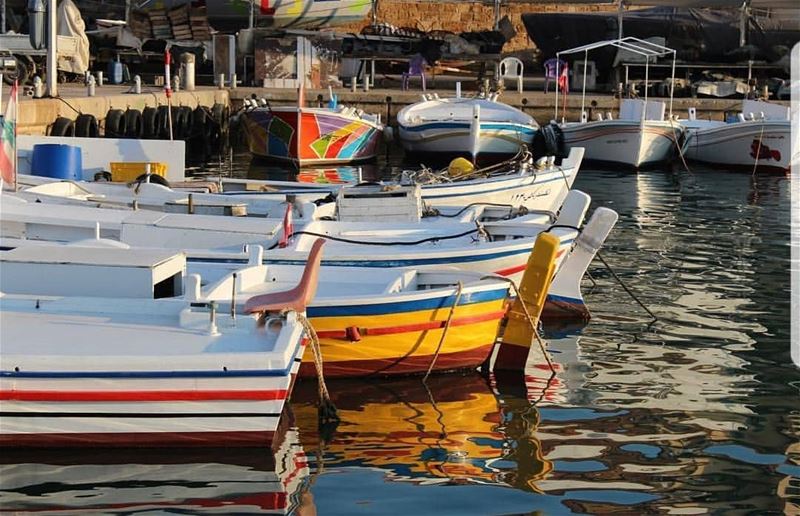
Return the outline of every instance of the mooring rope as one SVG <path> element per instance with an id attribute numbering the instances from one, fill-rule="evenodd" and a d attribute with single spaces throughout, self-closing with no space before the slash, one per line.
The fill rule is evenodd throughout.
<path id="1" fill-rule="evenodd" d="M 320 424 L 332 422 L 337 422 L 341 419 L 338 416 L 336 408 L 331 399 L 325 382 L 323 368 L 323 360 L 318 336 L 315 330 L 303 313 L 296 312 L 297 319 L 304 328 L 307 335 L 310 341 L 318 383 L 318 390 L 320 401 L 318 412 L 319 420 Z"/>
<path id="2" fill-rule="evenodd" d="M 434 236 L 414 241 L 385 241 L 379 242 L 350 239 L 304 230 L 293 232 L 287 237 L 290 239 L 298 235 L 308 235 L 345 243 L 365 245 L 386 246 L 407 246 L 416 245 L 428 242 L 434 242 L 463 237 L 480 231 L 476 228 L 453 235 Z M 280 243 L 276 243 L 268 249 L 275 249 Z"/>
<path id="3" fill-rule="evenodd" d="M 762 118 L 761 128 L 758 140 L 758 145 L 755 154 L 753 170 L 750 176 L 755 175 L 757 170 L 759 157 L 762 144 L 762 141 L 765 124 L 764 123 L 764 119 Z"/>
<path id="4" fill-rule="evenodd" d="M 602 256 L 598 250 L 596 254 L 597 258 L 599 259 L 612 275 L 615 279 L 623 288 L 629 295 L 635 301 L 649 314 L 654 321 L 657 321 L 658 319 L 653 313 L 630 289 L 616 273 L 611 267 L 605 260 Z"/>
<path id="5" fill-rule="evenodd" d="M 427 370 L 427 371 L 423 378 L 423 382 L 425 382 L 430 374 L 437 360 L 451 323 L 454 313 L 462 295 L 463 289 L 463 283 L 459 280 L 457 287 L 456 297 L 452 306 L 450 312 L 443 328 L 442 334 L 438 343 L 436 350 Z"/>
<path id="6" fill-rule="evenodd" d="M 673 134 L 673 141 L 677 149 L 683 165 L 686 171 L 691 174 L 693 173 L 689 167 L 684 155 L 683 150 L 683 145 L 679 144 L 674 124 L 674 120 L 670 117 L 670 124 Z"/>

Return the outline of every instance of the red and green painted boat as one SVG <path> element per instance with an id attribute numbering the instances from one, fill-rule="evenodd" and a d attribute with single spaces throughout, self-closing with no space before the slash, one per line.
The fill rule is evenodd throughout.
<path id="1" fill-rule="evenodd" d="M 343 164 L 368 160 L 375 157 L 384 127 L 378 115 L 371 115 L 351 107 L 341 106 L 333 109 L 290 106 L 261 107 L 245 112 L 242 117 L 250 151 L 256 156 L 293 162 L 299 165 Z"/>

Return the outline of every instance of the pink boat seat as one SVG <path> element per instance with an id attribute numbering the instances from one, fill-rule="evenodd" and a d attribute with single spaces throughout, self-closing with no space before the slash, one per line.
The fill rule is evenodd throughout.
<path id="1" fill-rule="evenodd" d="M 302 312 L 313 299 L 317 290 L 319 271 L 322 258 L 322 248 L 325 243 L 324 239 L 320 238 L 315 241 L 309 253 L 306 265 L 299 283 L 293 288 L 287 291 L 258 295 L 247 300 L 244 307 L 244 312 L 248 314 L 270 312 L 279 312 L 285 309 Z"/>

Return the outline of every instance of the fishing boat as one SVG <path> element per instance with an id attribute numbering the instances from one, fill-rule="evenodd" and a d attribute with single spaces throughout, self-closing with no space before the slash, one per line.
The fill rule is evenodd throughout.
<path id="1" fill-rule="evenodd" d="M 299 106 L 258 107 L 244 111 L 240 117 L 250 151 L 255 156 L 292 162 L 300 166 L 330 164 L 344 164 L 372 159 L 376 156 L 384 128 L 379 115 L 370 115 L 358 109 L 341 105 L 334 108 L 313 108 L 303 106 L 302 95 Z"/>
<path id="2" fill-rule="evenodd" d="M 275 265 L 304 265 L 317 237 L 329 240 L 323 267 L 348 267 L 354 270 L 410 267 L 421 269 L 452 266 L 485 274 L 500 274 L 518 282 L 526 268 L 528 256 L 538 235 L 547 231 L 560 239 L 556 273 L 551 293 L 552 299 L 562 310 L 548 310 L 547 314 L 586 319 L 589 315 L 580 290 L 580 282 L 592 259 L 616 223 L 617 214 L 607 208 L 598 208 L 585 226 L 581 228 L 591 198 L 581 191 L 571 191 L 555 222 L 539 214 L 531 214 L 506 221 L 483 222 L 443 222 L 422 225 L 417 221 L 386 223 L 377 222 L 379 217 L 364 209 L 365 216 L 373 221 L 314 221 L 294 227 L 289 209 L 284 220 L 231 220 L 227 217 L 134 212 L 74 206 L 52 205 L 19 201 L 2 203 L 0 210 L 4 223 L 0 231 L 3 248 L 32 245 L 38 242 L 68 242 L 79 239 L 104 237 L 114 239 L 128 245 L 181 250 L 187 253 L 190 264 L 227 263 L 233 268 L 248 263 L 249 257 L 241 252 L 242 246 L 258 244 L 271 249 L 263 257 L 263 263 Z"/>
<path id="3" fill-rule="evenodd" d="M 496 93 L 486 97 L 468 98 L 464 97 L 440 98 L 435 94 L 423 96 L 422 101 L 405 107 L 397 115 L 400 141 L 407 153 L 419 153 L 469 157 L 475 164 L 479 157 L 492 158 L 514 156 L 522 146 L 530 147 L 538 126 L 532 117 L 513 107 L 498 101 Z"/>
<path id="4" fill-rule="evenodd" d="M 27 246 L 0 253 L 0 288 L 2 292 L 0 371 L 0 446 L 228 446 L 269 445 L 273 439 L 303 356 L 305 327 L 298 315 L 314 294 L 322 242 L 315 248 L 300 281 L 291 292 L 259 297 L 259 306 L 245 314 L 221 312 L 210 294 L 219 289 L 213 283 L 202 288 L 200 275 L 185 277 L 185 255 L 170 251 L 132 248 L 116 243 L 97 240 L 87 243 L 59 247 Z"/>
<path id="5" fill-rule="evenodd" d="M 648 41 L 630 37 L 620 39 L 604 41 L 558 52 L 556 57 L 576 53 L 584 55 L 583 85 L 581 101 L 581 120 L 577 122 L 564 121 L 541 128 L 551 148 L 562 148 L 567 151 L 575 147 L 584 147 L 586 159 L 605 164 L 620 165 L 635 169 L 651 167 L 669 160 L 676 149 L 684 128 L 672 119 L 672 89 L 669 104 L 648 99 L 648 89 L 644 88 L 644 99 L 621 99 L 619 115 L 615 120 L 609 112 L 605 117 L 598 112 L 595 120 L 590 120 L 586 108 L 586 85 L 588 53 L 593 50 L 605 47 L 615 47 L 620 51 L 628 52 L 647 59 L 644 76 L 648 77 L 650 60 L 665 56 L 675 56 L 674 50 Z M 559 120 L 559 88 L 555 88 L 555 120 Z M 673 76 L 671 84 L 675 82 Z"/>
<path id="6" fill-rule="evenodd" d="M 741 111 L 734 119 L 727 121 L 700 120 L 695 117 L 694 110 L 690 111 L 689 119 L 680 121 L 686 130 L 686 136 L 683 146 L 683 154 L 688 159 L 711 164 L 732 167 L 746 168 L 751 171 L 771 171 L 783 173 L 790 171 L 792 158 L 790 108 L 786 106 L 760 101 L 744 100 Z"/>
<path id="7" fill-rule="evenodd" d="M 498 203 L 525 207 L 530 210 L 540 210 L 557 211 L 575 180 L 584 157 L 584 148 L 572 147 L 565 158 L 558 160 L 554 156 L 537 160 L 527 151 L 519 151 L 513 158 L 503 162 L 452 175 L 448 170 L 437 170 L 426 168 L 414 171 L 403 171 L 392 180 L 379 182 L 386 187 L 409 184 L 420 184 L 422 199 L 432 206 L 455 206 L 460 207 L 482 203 Z M 344 185 L 300 183 L 228 178 L 217 178 L 225 192 L 260 196 L 293 194 L 306 199 L 315 193 L 320 197 L 338 192 Z"/>

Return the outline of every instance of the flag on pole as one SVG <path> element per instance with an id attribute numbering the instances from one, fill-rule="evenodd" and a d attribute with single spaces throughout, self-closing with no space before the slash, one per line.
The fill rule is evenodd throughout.
<path id="1" fill-rule="evenodd" d="M 18 104 L 18 85 L 16 81 L 11 89 L 9 99 L 3 119 L 0 134 L 0 175 L 4 184 L 11 185 L 11 189 L 16 189 L 17 158 L 16 145 L 17 110 Z"/>

